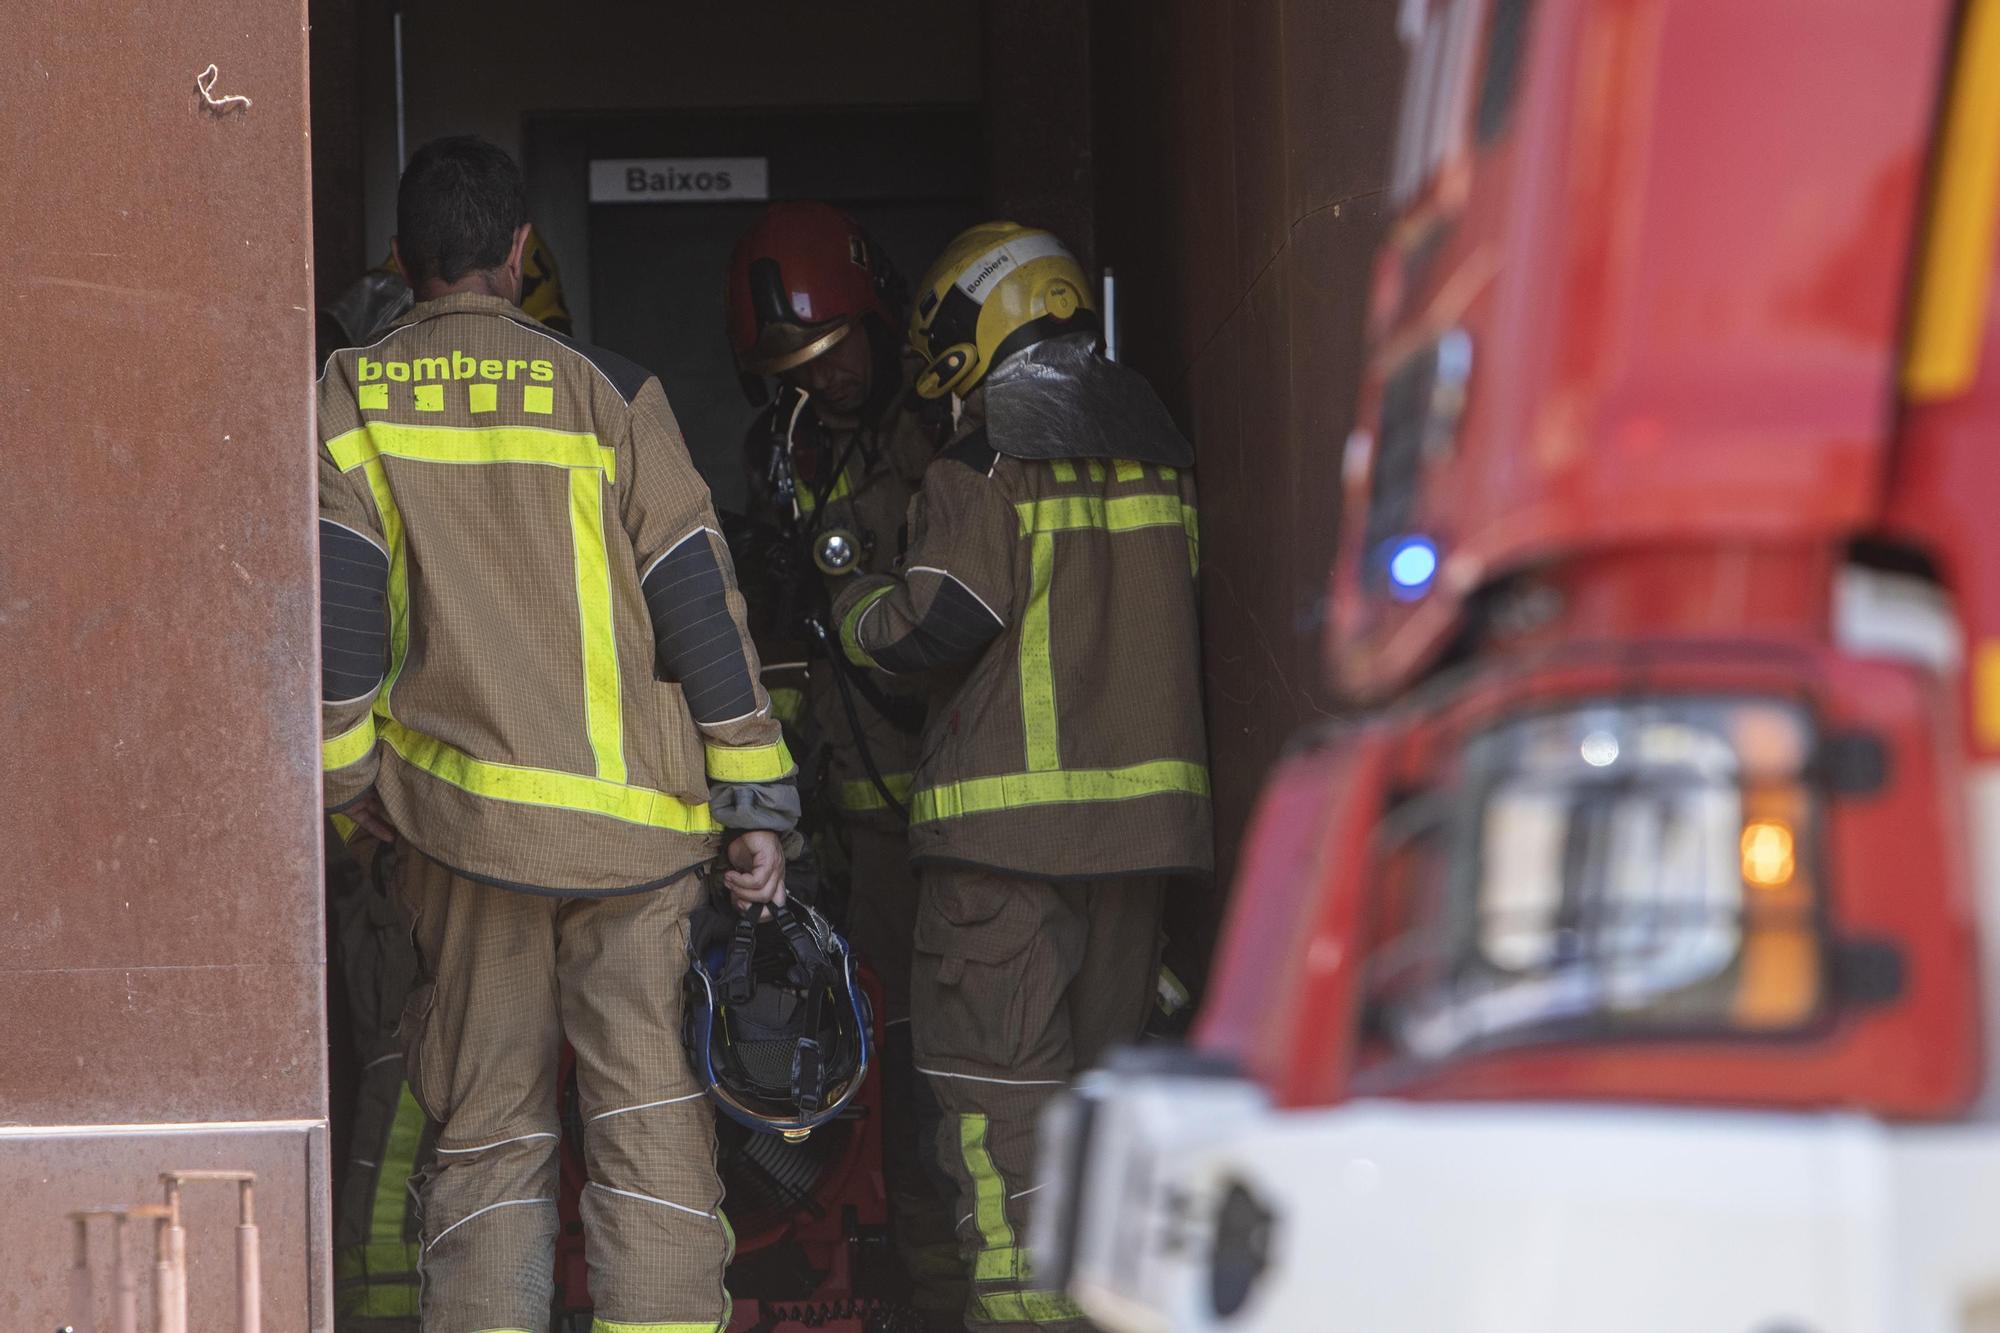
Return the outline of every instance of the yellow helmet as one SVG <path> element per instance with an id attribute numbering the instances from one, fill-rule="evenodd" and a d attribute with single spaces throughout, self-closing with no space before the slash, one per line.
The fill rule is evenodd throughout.
<path id="1" fill-rule="evenodd" d="M 993 367 L 1013 353 L 1060 334 L 1099 328 L 1090 282 L 1076 259 L 1051 233 L 998 220 L 971 227 L 952 240 L 927 273 L 911 317 L 910 344 L 925 362 L 914 387 L 926 399 L 968 393 Z"/>
<path id="2" fill-rule="evenodd" d="M 561 279 L 555 257 L 537 229 L 532 228 L 524 251 L 520 306 L 523 311 L 546 326 L 566 335 L 572 332 L 572 320 L 564 298 Z"/>

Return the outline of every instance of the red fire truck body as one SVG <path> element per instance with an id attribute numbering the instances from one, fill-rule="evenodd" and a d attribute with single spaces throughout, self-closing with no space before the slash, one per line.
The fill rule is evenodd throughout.
<path id="1" fill-rule="evenodd" d="M 1303 740 L 1271 778 L 1238 877 L 1212 990 L 1191 1052 L 1138 1054 L 1090 1079 L 1054 1116 L 1044 1254 L 1107 1328 L 1962 1333 L 2000 1328 L 2000 987 L 2000 332 L 1993 275 L 2000 179 L 2000 4 L 1989 0 L 1437 0 L 1403 6 L 1411 57 L 1391 185 L 1395 218 L 1370 297 L 1370 369 L 1353 435 L 1325 658 L 1355 720 Z"/>

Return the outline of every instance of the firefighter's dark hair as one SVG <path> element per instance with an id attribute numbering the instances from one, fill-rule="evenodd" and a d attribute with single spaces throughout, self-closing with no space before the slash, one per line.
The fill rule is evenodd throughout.
<path id="1" fill-rule="evenodd" d="M 431 140 L 416 151 L 401 176 L 397 205 L 397 251 L 412 284 L 428 280 L 456 282 L 469 274 L 497 268 L 506 261 L 516 230 L 528 220 L 525 184 L 518 166 L 505 150 L 477 136 L 454 136 Z"/>

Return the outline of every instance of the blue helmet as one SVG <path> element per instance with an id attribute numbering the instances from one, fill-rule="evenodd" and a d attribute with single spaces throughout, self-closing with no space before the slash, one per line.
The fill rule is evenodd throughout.
<path id="1" fill-rule="evenodd" d="M 694 1074 L 720 1110 L 749 1128 L 797 1140 L 842 1111 L 862 1083 L 869 1061 L 870 1006 L 857 980 L 854 959 L 844 939 L 811 907 L 795 901 L 768 910 L 709 904 L 697 909 L 690 921 L 689 964 L 683 983 L 683 1040 Z"/>

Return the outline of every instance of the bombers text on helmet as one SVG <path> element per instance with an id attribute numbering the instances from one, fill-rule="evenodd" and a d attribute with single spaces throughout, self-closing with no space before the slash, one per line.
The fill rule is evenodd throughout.
<path id="1" fill-rule="evenodd" d="M 774 376 L 812 360 L 839 342 L 862 316 L 873 312 L 892 328 L 899 316 L 891 308 L 895 274 L 868 236 L 850 216 L 828 204 L 806 201 L 774 203 L 737 242 L 730 265 L 727 296 L 728 335 L 740 369 L 748 375 Z"/>
<path id="2" fill-rule="evenodd" d="M 926 399 L 967 393 L 1007 356 L 1054 336 L 1099 327 L 1089 281 L 1075 257 L 1049 232 L 1002 221 L 977 225 L 956 236 L 928 272 L 910 320 L 910 343 L 926 363 L 915 386 Z"/>

